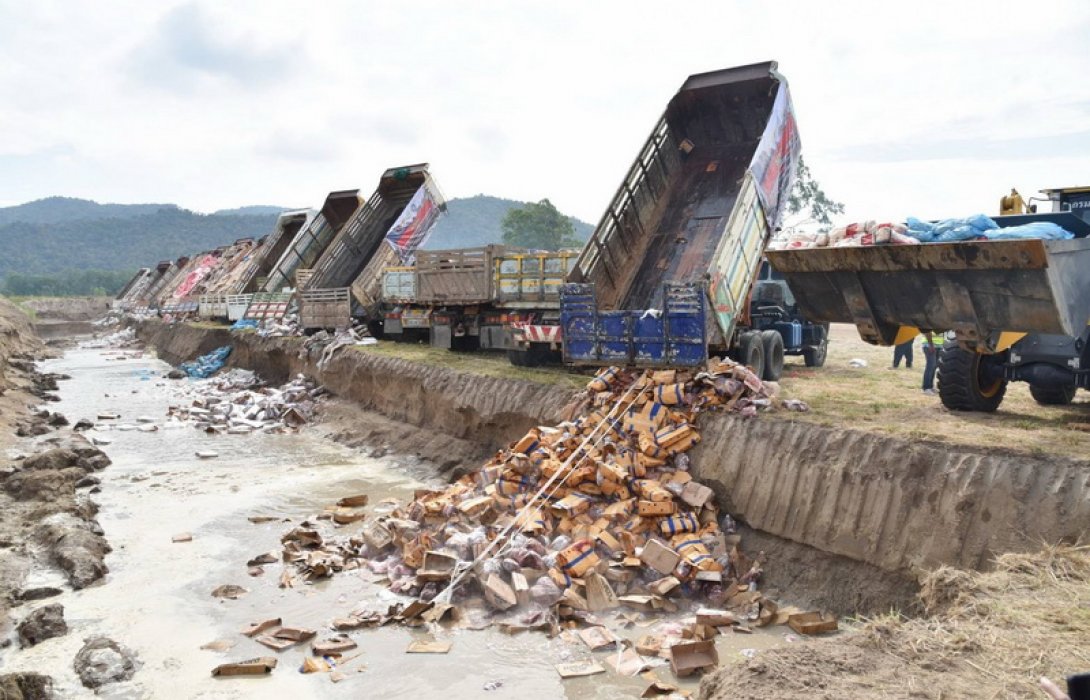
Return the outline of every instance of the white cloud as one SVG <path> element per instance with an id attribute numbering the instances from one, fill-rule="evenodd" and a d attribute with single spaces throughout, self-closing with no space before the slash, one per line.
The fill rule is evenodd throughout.
<path id="1" fill-rule="evenodd" d="M 792 85 L 807 162 L 830 195 L 847 203 L 849 216 L 951 215 L 994 208 L 995 200 L 1013 184 L 1026 191 L 1085 181 L 1087 103 L 1083 87 L 1090 72 L 1090 6 L 1076 0 L 1037 3 L 1033 27 L 1010 18 L 1026 16 L 1024 3 L 698 2 L 670 5 L 643 1 L 583 3 L 568 0 L 507 2 L 425 0 L 412 3 L 246 1 L 216 2 L 23 3 L 0 0 L 0 91 L 0 171 L 6 200 L 21 201 L 56 194 L 116 201 L 171 201 L 205 211 L 257 202 L 318 205 L 329 190 L 372 187 L 386 166 L 428 161 L 448 197 L 486 193 L 535 201 L 547 196 L 564 211 L 595 222 L 672 93 L 690 73 L 775 58 Z"/>

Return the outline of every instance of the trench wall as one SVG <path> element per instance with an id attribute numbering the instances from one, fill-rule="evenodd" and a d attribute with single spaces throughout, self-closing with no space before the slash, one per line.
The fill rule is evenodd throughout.
<path id="1" fill-rule="evenodd" d="M 857 563 L 892 574 L 873 586 L 899 588 L 912 570 L 946 564 L 967 568 L 985 568 L 996 553 L 1036 549 L 1045 542 L 1082 540 L 1090 527 L 1090 463 L 911 441 L 859 431 L 832 428 L 771 416 L 751 420 L 711 413 L 701 418 L 702 443 L 692 452 L 694 473 L 715 489 L 723 507 L 756 530 L 835 555 L 828 575 L 847 575 Z M 139 324 L 138 334 L 172 364 L 229 343 L 235 346 L 228 364 L 255 370 L 271 381 L 282 381 L 297 373 L 307 374 L 337 394 L 390 418 L 495 449 L 518 437 L 535 424 L 555 422 L 556 412 L 571 399 L 567 390 L 529 382 L 483 377 L 352 350 L 341 351 L 324 370 L 317 367 L 318 354 L 299 353 L 304 343 L 300 338 L 267 338 L 196 326 L 165 326 L 156 320 Z"/>

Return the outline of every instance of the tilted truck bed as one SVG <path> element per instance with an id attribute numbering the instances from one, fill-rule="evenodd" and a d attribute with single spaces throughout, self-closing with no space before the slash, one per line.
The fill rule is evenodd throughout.
<path id="1" fill-rule="evenodd" d="M 910 337 L 916 329 L 957 332 L 959 340 L 983 350 L 995 350 L 1003 332 L 1080 335 L 1090 317 L 1090 238 L 1068 240 L 1004 240 L 927 244 L 767 251 L 769 262 L 788 282 L 803 313 L 817 322 L 854 323 L 865 341 L 886 346 Z"/>
<path id="2" fill-rule="evenodd" d="M 748 298 L 770 230 L 775 225 L 791 185 L 799 151 L 799 141 L 786 83 L 771 62 L 690 76 L 669 103 L 582 252 L 561 294 L 565 361 L 579 364 L 698 365 L 706 358 L 708 343 L 729 346 L 738 323 L 746 318 Z"/>

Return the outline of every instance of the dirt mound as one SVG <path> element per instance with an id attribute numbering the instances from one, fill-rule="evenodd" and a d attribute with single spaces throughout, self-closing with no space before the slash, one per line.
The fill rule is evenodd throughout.
<path id="1" fill-rule="evenodd" d="M 1039 676 L 1057 679 L 1086 669 L 1085 641 L 1090 633 L 1090 547 L 1054 546 L 1034 554 L 1008 554 L 997 558 L 995 571 L 979 573 L 939 569 L 924 578 L 921 598 L 924 608 L 937 612 L 914 620 L 892 615 L 872 620 L 856 630 L 832 639 L 804 641 L 790 647 L 768 651 L 740 665 L 722 668 L 702 681 L 699 697 L 709 700 L 744 700 L 762 698 L 930 698 L 1037 697 Z"/>

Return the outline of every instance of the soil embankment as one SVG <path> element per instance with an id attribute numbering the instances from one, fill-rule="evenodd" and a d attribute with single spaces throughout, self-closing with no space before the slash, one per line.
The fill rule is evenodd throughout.
<path id="1" fill-rule="evenodd" d="M 764 548 L 769 557 L 765 584 L 835 611 L 865 613 L 914 606 L 918 571 L 946 564 L 970 569 L 985 568 L 999 552 L 1037 550 L 1041 543 L 1080 539 L 1090 517 L 1090 463 L 922 443 L 890 436 L 821 426 L 768 414 L 754 421 L 720 414 L 702 417 L 703 442 L 693 454 L 694 474 L 716 489 L 721 505 L 756 531 L 747 536 L 747 546 Z M 321 368 L 319 352 L 308 352 L 302 338 L 265 338 L 249 333 L 231 335 L 226 329 L 145 321 L 137 331 L 167 361 L 176 363 L 228 343 L 235 347 L 228 364 L 255 370 L 275 383 L 301 372 L 363 409 L 340 437 L 367 443 L 386 440 L 393 448 L 453 467 L 495 450 L 537 424 L 552 422 L 571 396 L 565 388 L 458 372 L 355 350 L 342 351 Z"/>
<path id="2" fill-rule="evenodd" d="M 41 338 L 48 341 L 94 332 L 95 328 L 92 322 L 102 318 L 110 310 L 111 302 L 110 297 L 44 297 L 24 300 L 20 305 L 34 314 L 33 324 L 35 333 Z"/>
<path id="3" fill-rule="evenodd" d="M 5 299 L 0 299 L 0 446 L 11 456 L 19 438 L 37 440 L 19 445 L 33 454 L 19 455 L 0 466 L 0 649 L 11 635 L 15 617 L 21 619 L 19 631 L 20 644 L 27 645 L 38 639 L 42 608 L 35 602 L 58 595 L 61 590 L 52 586 L 27 586 L 27 577 L 34 569 L 59 571 L 73 588 L 82 588 L 100 579 L 106 571 L 103 559 L 109 548 L 95 519 L 97 507 L 80 489 L 93 488 L 98 480 L 91 474 L 110 465 L 106 456 L 70 427 L 66 418 L 47 409 L 33 409 L 33 405 L 49 405 L 61 376 L 38 373 L 33 362 L 44 353 L 44 346 L 34 332 L 29 315 Z M 0 690 L 37 688 L 40 682 L 48 685 L 48 678 L 20 675 L 0 676 Z M 64 633 L 63 617 L 60 624 L 51 625 Z"/>

